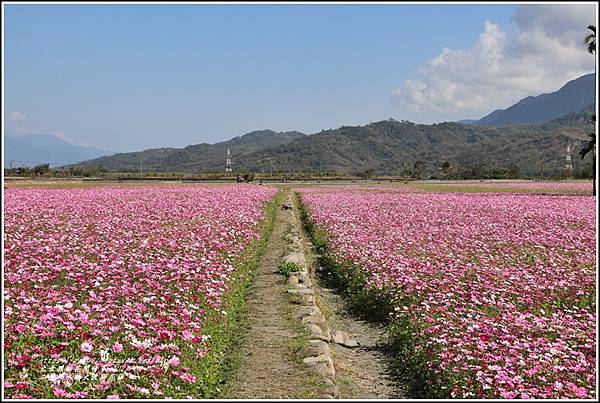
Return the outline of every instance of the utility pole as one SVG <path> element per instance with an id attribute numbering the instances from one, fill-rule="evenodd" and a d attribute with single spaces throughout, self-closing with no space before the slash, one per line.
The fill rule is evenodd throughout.
<path id="1" fill-rule="evenodd" d="M 542 159 L 541 164 L 541 179 L 543 182 L 544 178 L 544 162 Z"/>

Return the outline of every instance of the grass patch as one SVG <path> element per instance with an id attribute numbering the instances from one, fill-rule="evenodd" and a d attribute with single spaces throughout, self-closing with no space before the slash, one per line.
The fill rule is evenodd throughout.
<path id="1" fill-rule="evenodd" d="M 300 268 L 296 263 L 292 262 L 280 262 L 277 267 L 277 273 L 284 275 L 286 278 L 290 276 L 291 273 L 300 272 Z"/>

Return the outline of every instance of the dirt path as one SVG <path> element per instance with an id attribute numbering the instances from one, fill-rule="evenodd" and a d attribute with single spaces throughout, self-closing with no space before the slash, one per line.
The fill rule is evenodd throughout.
<path id="1" fill-rule="evenodd" d="M 323 392 L 324 384 L 335 388 L 336 392 L 330 394 L 343 399 L 382 399 L 407 398 L 403 387 L 395 382 L 390 372 L 390 358 L 386 351 L 386 337 L 384 329 L 356 318 L 347 310 L 344 300 L 332 290 L 325 288 L 318 279 L 313 277 L 312 286 L 321 320 L 326 320 L 325 328 L 345 332 L 353 340 L 358 341 L 359 347 L 348 348 L 334 342 L 327 329 L 325 348 L 333 364 L 329 382 L 306 365 L 301 354 L 315 337 L 298 318 L 298 313 L 304 308 L 294 303 L 289 293 L 290 285 L 286 283 L 286 278 L 277 272 L 278 263 L 286 259 L 285 255 L 290 252 L 290 236 L 296 233 L 296 252 L 305 257 L 310 268 L 314 259 L 294 210 L 284 210 L 278 205 L 273 229 L 260 262 L 248 302 L 248 314 L 240 356 L 240 366 L 236 376 L 227 386 L 224 398 L 255 399 L 281 399 L 285 398 L 308 399 L 326 396 Z M 292 193 L 287 189 L 284 204 L 293 205 Z"/>
<path id="2" fill-rule="evenodd" d="M 407 398 L 404 387 L 396 381 L 391 371 L 391 357 L 387 351 L 387 339 L 383 327 L 360 320 L 348 312 L 345 301 L 331 289 L 325 288 L 317 280 L 317 293 L 319 305 L 324 313 L 331 328 L 346 331 L 349 336 L 360 344 L 360 348 L 350 349 L 338 344 L 332 343 L 333 359 L 336 371 L 336 379 L 342 398 L 353 399 L 398 399 Z"/>
<path id="3" fill-rule="evenodd" d="M 278 262 L 287 249 L 283 237 L 289 230 L 290 223 L 278 205 L 273 231 L 270 236 L 264 253 L 261 259 L 248 302 L 248 314 L 245 336 L 241 351 L 241 362 L 238 374 L 227 389 L 227 398 L 254 399 L 273 398 L 271 399 L 292 398 L 304 399 L 318 397 L 319 378 L 309 372 L 305 365 L 294 356 L 298 346 L 298 339 L 303 337 L 302 330 L 294 319 L 289 298 L 285 293 L 285 278 L 276 272 Z"/>

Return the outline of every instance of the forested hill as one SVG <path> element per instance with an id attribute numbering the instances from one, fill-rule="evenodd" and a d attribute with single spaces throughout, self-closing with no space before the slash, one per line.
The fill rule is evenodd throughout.
<path id="1" fill-rule="evenodd" d="M 227 149 L 231 149 L 232 157 L 240 158 L 245 155 L 267 148 L 286 144 L 296 139 L 307 136 L 297 131 L 277 132 L 270 130 L 257 130 L 227 141 L 213 144 L 201 143 L 203 144 L 190 145 L 184 148 L 164 148 L 150 149 L 138 152 L 121 153 L 81 162 L 76 166 L 83 167 L 98 166 L 110 171 L 118 171 L 123 172 L 139 170 L 140 162 L 142 162 L 144 170 L 162 172 L 168 171 L 187 172 L 199 172 L 224 169 Z"/>
<path id="2" fill-rule="evenodd" d="M 579 112 L 542 125 L 516 125 L 497 128 L 475 126 L 449 122 L 431 125 L 418 124 L 391 120 L 372 123 L 366 126 L 346 127 L 325 131 L 279 146 L 255 152 L 240 159 L 237 163 L 249 170 L 259 171 L 265 167 L 270 158 L 277 158 L 279 170 L 288 171 L 329 171 L 351 173 L 371 172 L 385 174 L 394 174 L 413 169 L 417 163 L 423 171 L 435 172 L 446 161 L 459 170 L 481 167 L 500 168 L 518 167 L 522 174 L 535 174 L 539 172 L 540 163 L 544 163 L 547 171 L 560 171 L 564 165 L 567 142 L 577 149 L 587 133 L 593 129 L 589 112 Z M 580 164 L 574 151 L 574 166 Z"/>
<path id="3" fill-rule="evenodd" d="M 272 165 L 276 171 L 289 172 L 312 171 L 356 174 L 366 172 L 385 174 L 398 174 L 417 165 L 424 176 L 428 173 L 437 172 L 444 162 L 448 162 L 457 170 L 474 170 L 482 167 L 507 169 L 518 167 L 521 173 L 527 175 L 538 174 L 542 162 L 547 173 L 560 171 L 564 165 L 567 142 L 578 149 L 589 131 L 593 130 L 590 118 L 592 108 L 540 125 L 517 125 L 501 127 L 486 127 L 450 122 L 428 125 L 390 120 L 376 122 L 363 126 L 346 126 L 309 135 L 296 132 L 277 133 L 269 130 L 255 132 L 221 143 L 192 145 L 182 149 L 171 148 L 148 150 L 142 152 L 117 154 L 84 162 L 79 166 L 100 166 L 110 171 L 136 171 L 142 159 L 145 171 L 222 172 L 225 167 L 226 149 L 231 148 L 234 171 L 270 172 Z M 573 158 L 575 168 L 581 165 L 575 150 Z"/>

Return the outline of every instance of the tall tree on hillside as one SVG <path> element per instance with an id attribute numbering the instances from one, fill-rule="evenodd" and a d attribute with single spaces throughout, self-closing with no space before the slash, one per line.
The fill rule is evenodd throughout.
<path id="1" fill-rule="evenodd" d="M 413 172 L 416 177 L 416 179 L 420 179 L 424 172 L 426 168 L 426 162 L 421 160 L 417 160 L 414 164 L 413 168 Z"/>
<path id="2" fill-rule="evenodd" d="M 590 138 L 583 148 L 580 153 L 582 159 L 590 152 L 592 152 L 593 160 L 593 195 L 596 196 L 596 159 L 595 155 L 596 141 L 595 125 L 596 117 L 595 112 L 592 116 L 592 121 L 594 125 L 594 132 L 587 134 Z M 588 28 L 591 32 L 585 37 L 584 42 L 587 46 L 588 52 L 595 55 L 596 53 L 596 27 L 593 25 L 589 25 Z"/>
<path id="3" fill-rule="evenodd" d="M 449 161 L 444 161 L 444 162 L 441 166 L 442 171 L 444 175 L 444 179 L 448 179 L 448 177 L 451 172 L 452 166 Z"/>

